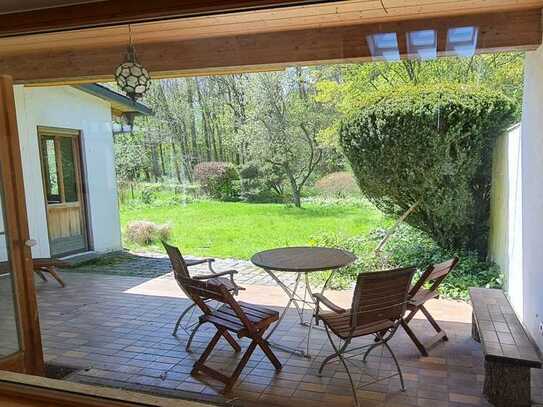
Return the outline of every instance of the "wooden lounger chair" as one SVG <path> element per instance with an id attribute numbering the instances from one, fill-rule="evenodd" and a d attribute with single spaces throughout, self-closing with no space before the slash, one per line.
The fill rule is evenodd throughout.
<path id="1" fill-rule="evenodd" d="M 237 295 L 239 291 L 244 289 L 236 284 L 234 280 L 234 276 L 238 272 L 235 270 L 230 270 L 218 272 L 213 269 L 211 265 L 214 260 L 210 258 L 194 260 L 185 260 L 178 248 L 170 245 L 163 241 L 162 243 L 167 253 L 170 260 L 175 278 L 179 286 L 190 299 L 189 294 L 185 291 L 181 283 L 181 279 L 191 278 L 189 271 L 189 267 L 201 264 L 207 263 L 211 274 L 198 275 L 192 277 L 200 280 L 207 280 L 212 284 L 225 286 L 227 290 Z M 178 318 L 174 329 L 171 335 L 176 336 L 180 326 L 189 336 L 186 346 L 186 350 L 190 352 L 190 346 L 195 335 L 202 323 L 201 322 L 191 323 L 190 321 L 184 326 L 181 325 L 183 319 L 197 306 L 194 302 L 183 310 Z"/>
<path id="2" fill-rule="evenodd" d="M 198 360 L 192 368 L 191 376 L 201 372 L 225 384 L 223 393 L 229 393 L 258 345 L 277 371 L 283 367 L 270 347 L 268 342 L 263 338 L 265 332 L 271 324 L 279 319 L 279 312 L 252 304 L 236 301 L 231 293 L 225 286 L 212 284 L 209 280 L 205 281 L 188 278 L 180 278 L 180 282 L 184 290 L 204 313 L 200 318 L 201 323 L 211 323 L 216 327 L 217 331 Z M 241 348 L 231 334 L 235 334 L 240 339 L 246 337 L 252 340 L 230 377 L 205 365 L 206 361 L 221 337 L 224 337 L 236 352 L 241 352 Z M 218 309 L 214 310 L 209 307 L 205 301 L 210 299 L 222 304 Z"/>
<path id="3" fill-rule="evenodd" d="M 357 388 L 347 363 L 348 359 L 362 352 L 364 353 L 364 363 L 370 351 L 382 345 L 391 355 L 398 372 L 387 377 L 378 377 L 370 383 L 366 383 L 365 386 L 396 376 L 400 377 L 401 390 L 405 391 L 403 378 L 399 363 L 388 343 L 392 338 L 400 325 L 408 303 L 408 294 L 415 267 L 385 271 L 359 274 L 358 276 L 351 307 L 348 311 L 336 305 L 321 294 L 312 295 L 317 302 L 316 315 L 317 320 L 323 322 L 334 353 L 325 358 L 320 367 L 319 374 L 323 371 L 324 367 L 334 359 L 339 359 L 345 369 L 350 381 L 355 405 L 359 406 Z M 351 341 L 356 338 L 369 335 L 375 336 L 375 342 L 370 344 L 355 346 Z M 323 312 L 319 309 L 322 304 L 332 312 Z M 336 346 L 333 335 L 341 339 L 340 345 Z"/>
<path id="4" fill-rule="evenodd" d="M 446 341 L 448 340 L 446 333 L 441 328 L 425 307 L 425 303 L 429 300 L 435 298 L 439 298 L 439 294 L 438 289 L 440 285 L 459 261 L 458 257 L 454 257 L 447 261 L 429 266 L 411 289 L 409 295 L 409 302 L 407 307 L 409 314 L 402 320 L 402 326 L 423 356 L 428 356 L 428 349 L 434 346 L 441 340 Z M 426 345 L 423 344 L 408 325 L 415 315 L 420 309 L 437 333 Z"/>

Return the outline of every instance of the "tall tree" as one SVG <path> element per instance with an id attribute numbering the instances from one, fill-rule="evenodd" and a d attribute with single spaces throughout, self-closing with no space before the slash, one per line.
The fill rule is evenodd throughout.
<path id="1" fill-rule="evenodd" d="M 292 195 L 292 201 L 296 207 L 301 207 L 301 195 L 303 189 L 323 158 L 323 151 L 317 142 L 317 135 L 323 127 L 325 122 L 324 111 L 321 104 L 315 101 L 310 93 L 314 93 L 314 83 L 308 71 L 297 68 L 283 73 L 264 73 L 254 76 L 252 97 L 259 100 L 254 106 L 252 121 L 256 126 L 249 129 L 256 136 L 251 145 L 251 154 L 262 162 L 269 163 L 276 169 L 282 171 L 288 180 Z"/>

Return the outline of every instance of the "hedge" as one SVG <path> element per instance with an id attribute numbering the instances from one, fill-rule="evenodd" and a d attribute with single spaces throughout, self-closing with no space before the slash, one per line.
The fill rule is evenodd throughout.
<path id="1" fill-rule="evenodd" d="M 513 100 L 502 94 L 486 88 L 462 85 L 426 86 L 407 86 L 390 91 L 370 93 L 362 102 L 359 110 L 343 121 L 340 130 L 340 141 L 363 194 L 379 208 L 389 215 L 398 216 L 419 200 L 418 208 L 405 220 L 411 225 L 427 233 L 443 248 L 462 248 L 476 250 L 482 256 L 486 254 L 489 226 L 492 151 L 496 138 L 514 122 L 515 104 Z"/>
<path id="2" fill-rule="evenodd" d="M 194 168 L 194 177 L 201 187 L 203 192 L 213 199 L 226 200 L 236 199 L 239 192 L 236 188 L 236 184 L 235 182 L 239 180 L 238 172 L 233 164 L 226 162 L 203 162 L 198 164 Z"/>

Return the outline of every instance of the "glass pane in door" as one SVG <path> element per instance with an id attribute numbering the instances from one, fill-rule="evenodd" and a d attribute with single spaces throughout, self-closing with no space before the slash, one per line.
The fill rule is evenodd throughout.
<path id="1" fill-rule="evenodd" d="M 59 146 L 61 153 L 63 182 L 64 186 L 65 202 L 70 203 L 79 201 L 78 197 L 76 164 L 74 154 L 74 142 L 72 137 L 59 137 Z"/>
<path id="2" fill-rule="evenodd" d="M 57 157 L 55 139 L 53 138 L 42 138 L 42 153 L 44 157 L 44 173 L 47 196 L 48 203 L 61 203 L 58 175 Z"/>
<path id="3" fill-rule="evenodd" d="M 10 252 L 4 208 L 4 192 L 0 181 L 0 359 L 4 358 L 13 354 L 20 350 L 20 343 L 18 331 L 17 311 L 16 309 L 14 287 L 11 267 L 10 266 Z"/>

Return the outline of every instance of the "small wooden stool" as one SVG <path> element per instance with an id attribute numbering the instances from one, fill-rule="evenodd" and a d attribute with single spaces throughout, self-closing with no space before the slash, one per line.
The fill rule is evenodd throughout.
<path id="1" fill-rule="evenodd" d="M 46 272 L 50 274 L 61 286 L 61 287 L 65 287 L 65 283 L 59 275 L 56 268 L 66 268 L 70 267 L 69 263 L 58 259 L 50 258 L 40 258 L 36 259 L 33 259 L 33 270 L 40 276 L 43 281 L 48 281 L 43 273 Z"/>

